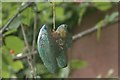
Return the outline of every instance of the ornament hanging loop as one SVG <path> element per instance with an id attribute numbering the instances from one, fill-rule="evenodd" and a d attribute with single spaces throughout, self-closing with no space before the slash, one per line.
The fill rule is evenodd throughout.
<path id="1" fill-rule="evenodd" d="M 56 16 L 55 9 L 55 4 L 54 0 L 52 2 L 52 8 L 53 20 L 53 31 L 55 31 L 55 20 Z"/>

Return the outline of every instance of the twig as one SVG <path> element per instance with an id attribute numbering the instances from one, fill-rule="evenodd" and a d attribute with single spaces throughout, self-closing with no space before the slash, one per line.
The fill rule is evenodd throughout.
<path id="1" fill-rule="evenodd" d="M 32 44 L 33 50 L 31 51 L 34 51 L 36 38 L 36 31 L 37 27 L 36 29 L 37 25 L 37 18 L 38 14 L 37 11 L 38 13 L 38 8 L 36 4 L 33 8 L 35 14 L 34 17 L 34 29 L 33 33 L 34 31 L 33 36 L 33 40 Z"/>
<path id="2" fill-rule="evenodd" d="M 33 36 L 33 40 L 32 44 L 33 50 L 31 51 L 34 51 L 36 38 L 36 32 L 37 20 L 37 13 L 35 13 L 34 18 L 34 27 Z"/>
<path id="3" fill-rule="evenodd" d="M 6 32 L 7 28 L 9 27 L 10 24 L 11 24 L 11 22 L 13 22 L 15 18 L 21 13 L 22 13 L 25 9 L 28 8 L 29 6 L 31 6 L 32 3 L 29 2 L 24 5 L 21 5 L 20 8 L 18 11 L 6 24 L 0 31 L 0 34 L 3 34 L 4 32 Z M 23 6 L 25 6 L 24 8 Z M 23 7 L 23 8 L 22 7 Z"/>
<path id="4" fill-rule="evenodd" d="M 79 38 L 83 38 L 82 37 L 87 35 L 97 30 L 98 26 L 97 25 L 89 29 L 77 34 L 72 37 L 73 40 L 75 40 Z M 108 24 L 119 23 L 120 20 L 117 20 L 117 18 L 114 22 L 108 23 L 110 22 L 106 23 L 106 25 L 100 27 L 102 28 L 107 27 Z"/>
<path id="5" fill-rule="evenodd" d="M 29 46 L 27 38 L 24 30 L 24 27 L 21 23 L 21 27 L 24 39 L 25 43 L 27 47 L 28 50 L 29 48 Z"/>
<path id="6" fill-rule="evenodd" d="M 16 14 L 10 19 L 0 31 L 0 34 L 2 34 L 6 32 L 7 30 L 8 32 L 8 28 L 9 26 L 19 14 L 23 12 L 24 10 L 34 4 L 32 3 L 34 2 L 29 2 L 24 5 L 25 7 L 21 6 L 23 5 L 20 6 L 24 8 L 20 8 Z M 41 14 L 42 12 L 43 11 L 36 10 L 37 15 L 38 14 Z M 48 10 L 50 8 L 47 7 L 42 10 Z M 61 5 L 63 4 L 59 4 L 55 6 L 60 6 L 63 7 Z"/>
<path id="7" fill-rule="evenodd" d="M 27 56 L 31 56 L 37 54 L 37 51 L 35 51 L 29 54 L 25 54 L 21 56 L 17 56 L 13 58 L 13 61 L 25 59 L 27 59 Z"/>
<path id="8" fill-rule="evenodd" d="M 31 59 L 32 61 L 31 55 L 31 51 L 29 47 L 28 41 L 24 30 L 24 27 L 21 23 L 21 27 L 24 39 L 25 43 L 26 44 L 29 55 L 26 56 L 29 64 L 31 68 L 32 72 L 33 78 L 35 77 L 35 72 L 34 68 L 32 64 L 32 63 Z"/>
<path id="9" fill-rule="evenodd" d="M 32 53 L 35 49 L 36 41 L 36 31 L 37 27 L 36 29 L 37 25 L 37 19 L 38 15 L 37 11 L 38 13 L 38 8 L 36 4 L 35 5 L 34 7 L 33 5 L 34 14 L 35 12 L 34 19 L 34 25 L 33 38 L 32 49 Z M 36 72 L 36 71 L 35 67 L 36 69 L 35 64 L 35 58 L 36 60 L 35 55 L 33 55 L 33 60 L 32 58 L 33 62 L 33 65 L 35 66 L 33 66 L 35 70 L 34 69 L 34 73 L 37 73 Z M 34 52 L 33 54 L 35 54 Z M 36 75 L 36 74 L 35 74 L 35 75 Z"/>

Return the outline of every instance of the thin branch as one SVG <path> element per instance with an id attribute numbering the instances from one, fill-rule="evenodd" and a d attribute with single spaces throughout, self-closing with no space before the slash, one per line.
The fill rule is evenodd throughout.
<path id="1" fill-rule="evenodd" d="M 23 24 L 21 24 L 21 27 L 23 35 L 24 40 L 27 47 L 28 51 L 30 51 L 29 48 L 29 46 L 27 38 L 25 33 Z"/>
<path id="2" fill-rule="evenodd" d="M 37 27 L 37 17 L 38 17 L 38 13 L 37 12 L 38 12 L 38 8 L 37 5 L 35 4 L 35 6 L 32 7 L 34 11 L 35 15 L 34 15 L 34 31 L 33 31 L 33 43 L 32 43 L 32 52 L 35 50 L 35 45 L 36 45 L 36 30 L 38 29 L 36 27 Z M 36 58 L 35 58 L 35 55 L 33 55 L 33 59 L 32 60 L 33 60 L 33 66 L 34 68 L 37 68 L 35 67 L 35 60 Z M 36 73 L 36 69 L 34 70 L 34 73 Z M 33 54 L 35 54 L 34 52 Z M 36 74 L 35 75 L 36 75 Z"/>
<path id="3" fill-rule="evenodd" d="M 36 24 L 37 20 L 36 19 L 37 15 L 35 13 L 34 22 L 34 27 L 33 40 L 33 44 L 32 45 L 34 49 L 35 47 L 36 35 L 36 26 L 37 22 Z"/>
<path id="4" fill-rule="evenodd" d="M 14 61 L 18 60 L 27 59 L 27 56 L 31 56 L 37 54 L 37 51 L 35 51 L 29 54 L 26 54 L 19 56 L 14 57 L 13 60 Z"/>
<path id="5" fill-rule="evenodd" d="M 21 13 L 27 8 L 33 4 L 33 3 L 28 2 L 28 3 L 25 4 L 20 6 L 19 10 L 18 11 L 6 24 L 0 31 L 0 34 L 2 34 L 7 31 L 7 30 L 9 26 L 20 13 Z"/>
<path id="6" fill-rule="evenodd" d="M 29 47 L 28 41 L 24 30 L 24 27 L 21 23 L 21 27 L 24 39 L 25 43 L 26 44 L 29 55 L 26 56 L 27 59 L 32 71 L 33 79 L 35 76 L 35 72 L 34 68 L 32 64 L 32 63 L 31 59 L 32 61 L 31 55 L 31 51 Z M 24 57 L 25 57 L 25 56 L 24 55 Z"/>
<path id="7" fill-rule="evenodd" d="M 73 36 L 72 39 L 75 40 L 83 37 L 84 36 L 85 36 L 97 30 L 98 26 L 97 25 L 89 29 L 79 33 Z M 111 22 L 108 22 L 103 26 L 100 27 L 103 28 L 107 27 L 108 23 L 110 26 L 110 24 L 119 23 L 120 21 L 120 20 L 116 19 L 114 20 L 116 21 L 109 23 Z"/>
<path id="8" fill-rule="evenodd" d="M 37 11 L 38 13 L 38 8 L 36 4 L 33 8 L 35 14 L 34 17 L 34 29 L 33 33 L 34 31 L 33 36 L 33 40 L 32 44 L 33 50 L 31 51 L 34 51 L 35 47 L 36 36 L 36 32 L 37 28 L 36 29 L 37 25 L 37 18 L 38 14 Z"/>

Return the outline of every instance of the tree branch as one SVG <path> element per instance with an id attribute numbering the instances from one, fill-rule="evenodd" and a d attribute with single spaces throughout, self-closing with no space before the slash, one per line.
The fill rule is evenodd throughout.
<path id="1" fill-rule="evenodd" d="M 35 14 L 34 17 L 34 29 L 33 33 L 34 31 L 33 36 L 33 40 L 32 44 L 33 50 L 31 51 L 34 51 L 35 47 L 36 43 L 35 45 L 36 37 L 36 31 L 37 27 L 36 29 L 37 25 L 37 21 L 38 13 L 37 12 L 39 11 L 37 6 L 36 4 L 33 8 Z"/>
<path id="2" fill-rule="evenodd" d="M 27 59 L 27 55 L 28 56 L 36 55 L 38 53 L 37 50 L 29 54 L 25 54 L 21 56 L 16 56 L 12 59 L 15 61 L 18 60 Z"/>
<path id="3" fill-rule="evenodd" d="M 9 26 L 19 14 L 23 12 L 26 8 L 30 7 L 33 3 L 31 2 L 29 2 L 25 4 L 20 6 L 20 7 L 18 11 L 6 24 L 0 31 L 0 34 L 2 34 L 7 31 Z"/>
<path id="4" fill-rule="evenodd" d="M 24 40 L 27 47 L 27 50 L 29 54 L 27 55 L 26 56 L 27 59 L 32 71 L 32 75 L 34 79 L 35 76 L 35 72 L 32 61 L 31 55 L 31 51 L 29 47 L 28 41 L 24 30 L 24 27 L 21 23 L 21 27 L 23 35 Z M 25 56 L 24 55 L 24 57 L 25 57 Z"/>
<path id="5" fill-rule="evenodd" d="M 84 36 L 85 36 L 97 30 L 98 26 L 98 25 L 95 26 L 89 29 L 79 33 L 73 36 L 72 39 L 75 40 L 83 37 Z M 120 21 L 120 20 L 116 19 L 115 20 L 115 21 L 109 23 L 110 22 L 107 23 L 103 26 L 101 26 L 102 29 L 106 27 L 107 27 L 108 23 L 110 25 L 110 24 L 119 23 Z M 104 22 L 103 21 L 103 23 L 104 23 Z"/>

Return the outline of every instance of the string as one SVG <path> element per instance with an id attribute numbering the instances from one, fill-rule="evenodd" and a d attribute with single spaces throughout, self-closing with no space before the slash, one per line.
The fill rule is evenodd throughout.
<path id="1" fill-rule="evenodd" d="M 53 0 L 52 5 L 53 17 L 53 31 L 55 31 L 55 20 L 56 16 L 55 11 L 55 4 Z"/>

